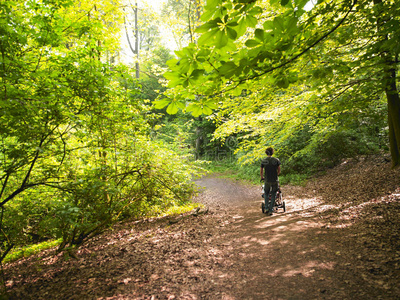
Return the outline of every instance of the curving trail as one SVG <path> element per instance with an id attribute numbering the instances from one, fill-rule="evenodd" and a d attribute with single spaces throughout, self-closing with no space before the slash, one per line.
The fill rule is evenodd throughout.
<path id="1" fill-rule="evenodd" d="M 391 271 L 395 278 L 381 277 L 386 279 L 371 278 L 371 269 L 366 270 L 363 260 L 375 260 L 371 257 L 364 257 L 365 251 L 359 251 L 359 245 L 356 240 L 358 231 L 350 226 L 345 220 L 337 221 L 337 207 L 324 204 L 320 197 L 316 196 L 315 190 L 310 193 L 306 188 L 286 186 L 281 187 L 287 207 L 287 213 L 280 210 L 272 216 L 267 216 L 261 213 L 260 205 L 262 200 L 259 187 L 246 186 L 229 180 L 217 178 L 204 178 L 197 183 L 207 189 L 200 196 L 200 201 L 229 216 L 230 222 L 213 241 L 219 245 L 219 251 L 224 252 L 224 261 L 218 269 L 216 285 L 221 292 L 221 299 L 394 299 L 400 296 L 400 290 L 396 283 L 400 276 L 399 269 Z M 332 226 L 333 217 L 337 222 Z M 376 268 L 382 273 L 382 269 Z"/>
<path id="2" fill-rule="evenodd" d="M 184 216 L 173 222 L 167 218 L 159 218 L 148 221 L 124 223 L 94 239 L 76 252 L 76 259 L 68 258 L 49 252 L 10 264 L 5 266 L 5 282 L 8 288 L 10 299 L 229 299 L 305 299 L 398 299 L 400 295 L 400 253 L 399 249 L 400 215 L 400 202 L 399 173 L 386 172 L 384 191 L 377 191 L 377 196 L 366 202 L 365 195 L 371 195 L 372 191 L 344 184 L 339 177 L 344 171 L 340 170 L 317 182 L 311 182 L 305 187 L 282 186 L 283 197 L 286 202 L 287 212 L 280 211 L 271 217 L 261 213 L 261 187 L 248 185 L 236 181 L 215 177 L 206 177 L 196 182 L 203 189 L 195 200 L 205 204 L 211 209 L 205 214 Z M 352 202 L 336 202 L 342 194 L 351 196 Z M 370 178 L 374 178 L 371 173 L 358 170 L 355 174 L 365 174 Z M 381 180 L 383 172 L 377 169 L 377 180 Z M 359 182 L 367 181 L 359 176 Z"/>

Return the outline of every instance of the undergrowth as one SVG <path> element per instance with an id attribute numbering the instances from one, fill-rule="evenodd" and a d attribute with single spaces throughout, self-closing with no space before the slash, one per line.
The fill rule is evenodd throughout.
<path id="1" fill-rule="evenodd" d="M 256 164 L 246 165 L 241 165 L 234 161 L 230 159 L 228 160 L 211 161 L 204 167 L 211 173 L 217 174 L 220 176 L 225 178 L 229 178 L 237 180 L 242 180 L 248 182 L 252 184 L 260 184 L 260 165 Z M 279 178 L 280 184 L 304 185 L 309 177 L 305 174 L 293 174 L 291 173 L 287 174 L 283 173 Z"/>
<path id="2" fill-rule="evenodd" d="M 18 260 L 22 258 L 26 258 L 33 255 L 45 250 L 61 245 L 62 239 L 56 239 L 58 240 L 47 241 L 32 245 L 17 248 L 12 250 L 4 259 L 2 263 L 6 263 L 11 262 Z"/>
<path id="3" fill-rule="evenodd" d="M 244 181 L 253 184 L 260 184 L 260 167 L 258 164 L 246 165 L 240 165 L 235 161 L 230 159 L 228 160 L 210 161 L 202 163 L 202 168 L 210 173 L 217 174 L 221 177 Z M 43 251 L 60 245 L 63 239 L 57 239 L 14 249 L 4 258 L 3 263 L 10 262 L 25 258 Z M 181 214 L 191 211 L 202 205 L 198 203 L 194 203 L 189 201 L 166 207 L 162 205 L 153 205 L 142 218 L 146 218 L 158 216 L 169 216 Z M 300 174 L 283 174 L 280 178 L 280 184 L 285 184 L 304 185 L 307 179 L 307 176 Z"/>
<path id="4" fill-rule="evenodd" d="M 62 243 L 63 239 L 58 239 L 56 240 L 52 240 L 39 243 L 16 248 L 10 251 L 3 260 L 2 263 L 7 263 L 19 260 L 19 259 L 26 258 L 41 252 L 58 246 Z M 189 202 L 184 203 L 173 206 L 168 207 L 165 211 L 161 207 L 155 206 L 152 209 L 145 218 L 149 218 L 157 216 L 172 216 L 186 213 L 195 209 L 202 206 L 201 204 L 197 203 Z"/>

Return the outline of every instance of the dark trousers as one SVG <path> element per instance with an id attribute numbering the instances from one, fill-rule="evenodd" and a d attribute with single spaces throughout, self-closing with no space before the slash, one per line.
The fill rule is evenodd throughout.
<path id="1" fill-rule="evenodd" d="M 265 182 L 264 185 L 264 194 L 265 206 L 266 210 L 272 213 L 275 203 L 276 196 L 278 188 L 278 182 L 272 182 L 274 183 L 269 182 Z"/>

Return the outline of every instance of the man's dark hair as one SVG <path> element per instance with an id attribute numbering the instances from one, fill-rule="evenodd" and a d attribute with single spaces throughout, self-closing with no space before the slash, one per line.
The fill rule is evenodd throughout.
<path id="1" fill-rule="evenodd" d="M 273 155 L 274 151 L 275 150 L 271 147 L 268 147 L 265 152 L 267 155 Z"/>

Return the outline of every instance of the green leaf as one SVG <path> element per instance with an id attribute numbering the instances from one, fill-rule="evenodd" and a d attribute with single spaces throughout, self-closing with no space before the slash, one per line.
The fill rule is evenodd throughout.
<path id="1" fill-rule="evenodd" d="M 276 17 L 275 17 L 273 21 L 274 27 L 278 30 L 282 32 L 285 30 L 284 23 L 284 21 L 282 17 L 278 16 Z"/>
<path id="2" fill-rule="evenodd" d="M 262 62 L 266 60 L 270 60 L 273 59 L 274 56 L 272 52 L 268 51 L 263 51 L 259 53 L 258 58 L 260 62 Z"/>
<path id="3" fill-rule="evenodd" d="M 202 21 L 206 21 L 213 17 L 215 12 L 215 9 L 206 9 L 202 14 L 200 18 Z"/>
<path id="4" fill-rule="evenodd" d="M 286 27 L 292 32 L 298 31 L 297 25 L 298 19 L 297 17 L 292 17 L 292 19 L 291 17 L 287 23 Z"/>
<path id="5" fill-rule="evenodd" d="M 212 20 L 202 25 L 195 29 L 195 32 L 198 33 L 202 33 L 206 32 L 211 29 L 216 28 L 218 28 L 218 23 L 214 20 Z"/>
<path id="6" fill-rule="evenodd" d="M 217 48 L 221 48 L 225 46 L 228 42 L 228 38 L 223 31 L 218 31 L 215 37 L 215 45 Z"/>
<path id="7" fill-rule="evenodd" d="M 192 113 L 193 116 L 196 117 L 200 116 L 202 113 L 202 107 L 200 103 L 193 103 L 189 105 L 186 110 Z"/>
<path id="8" fill-rule="evenodd" d="M 281 4 L 282 6 L 286 6 L 289 2 L 289 0 L 281 0 Z"/>
<path id="9" fill-rule="evenodd" d="M 236 31 L 238 36 L 241 36 L 246 32 L 247 28 L 246 24 L 245 19 L 243 19 L 238 22 L 238 26 L 236 27 Z"/>
<path id="10" fill-rule="evenodd" d="M 260 42 L 254 39 L 250 39 L 246 41 L 245 44 L 246 46 L 251 48 L 260 45 Z"/>
<path id="11" fill-rule="evenodd" d="M 166 62 L 167 66 L 172 69 L 177 65 L 178 61 L 175 57 L 174 59 L 171 59 Z"/>
<path id="12" fill-rule="evenodd" d="M 185 88 L 189 86 L 190 80 L 187 76 L 182 82 L 182 86 Z"/>
<path id="13" fill-rule="evenodd" d="M 238 67 L 237 66 L 235 63 L 230 61 L 222 65 L 218 70 L 221 75 L 226 78 L 228 78 L 232 77 L 235 73 Z"/>
<path id="14" fill-rule="evenodd" d="M 274 30 L 275 27 L 273 21 L 265 21 L 263 25 L 263 28 L 266 30 Z"/>
<path id="15" fill-rule="evenodd" d="M 196 69 L 191 73 L 190 78 L 191 79 L 196 80 L 202 75 L 203 75 L 205 70 L 203 69 Z"/>
<path id="16" fill-rule="evenodd" d="M 214 7 L 214 9 L 222 2 L 219 0 L 207 0 L 206 4 L 206 8 L 209 9 L 213 9 Z"/>
<path id="17" fill-rule="evenodd" d="M 226 27 L 226 31 L 228 36 L 231 40 L 235 40 L 237 36 L 237 32 L 233 29 L 229 27 Z"/>
<path id="18" fill-rule="evenodd" d="M 210 44 L 210 41 L 213 41 L 215 39 L 215 35 L 221 30 L 217 29 L 214 29 L 212 30 L 207 32 L 201 35 L 199 39 L 198 40 L 198 45 L 202 46 L 200 45 Z M 214 44 L 213 42 L 212 44 Z"/>
<path id="19" fill-rule="evenodd" d="M 308 0 L 294 0 L 295 6 L 301 9 L 303 9 L 305 5 L 310 1 Z"/>
<path id="20" fill-rule="evenodd" d="M 182 75 L 183 72 L 184 74 L 188 72 L 190 68 L 190 64 L 188 59 L 186 58 L 182 58 L 179 62 L 179 71 Z"/>
<path id="21" fill-rule="evenodd" d="M 230 61 L 225 63 L 219 68 L 220 73 L 229 72 L 237 68 L 237 66 L 234 62 Z"/>
<path id="22" fill-rule="evenodd" d="M 249 57 L 257 57 L 262 49 L 261 47 L 257 47 L 249 49 L 248 53 Z"/>
<path id="23" fill-rule="evenodd" d="M 281 78 L 277 78 L 277 81 L 276 79 L 275 83 L 279 88 L 283 88 L 284 89 L 288 88 L 289 84 L 289 80 L 285 77 Z"/>
<path id="24" fill-rule="evenodd" d="M 233 6 L 231 3 L 227 2 L 225 4 L 224 2 L 224 6 L 227 10 L 231 10 Z"/>
<path id="25" fill-rule="evenodd" d="M 238 23 L 235 21 L 234 21 L 227 23 L 226 26 L 229 27 L 234 27 L 238 26 Z"/>
<path id="26" fill-rule="evenodd" d="M 171 103 L 171 100 L 167 98 L 163 98 L 165 99 L 162 99 L 154 101 L 154 107 L 157 109 L 161 109 L 165 107 L 166 106 Z"/>
<path id="27" fill-rule="evenodd" d="M 179 109 L 183 110 L 184 109 L 186 105 L 185 102 L 180 101 L 176 101 L 178 102 L 175 102 L 176 105 Z"/>
<path id="28" fill-rule="evenodd" d="M 218 107 L 218 105 L 216 104 L 214 99 L 208 99 L 208 100 L 204 102 L 204 106 L 205 105 L 210 108 L 213 109 L 217 109 Z"/>
<path id="29" fill-rule="evenodd" d="M 257 6 L 255 6 L 255 7 L 248 11 L 247 13 L 251 15 L 255 15 L 260 14 L 264 11 L 263 10 L 261 7 Z"/>
<path id="30" fill-rule="evenodd" d="M 227 43 L 223 48 L 225 52 L 225 54 L 227 54 L 235 52 L 237 49 L 237 48 L 236 44 L 231 40 L 229 38 Z"/>
<path id="31" fill-rule="evenodd" d="M 207 106 L 204 106 L 202 110 L 202 113 L 206 115 L 208 115 L 212 114 L 212 109 Z"/>
<path id="32" fill-rule="evenodd" d="M 208 115 L 212 114 L 212 110 L 217 108 L 217 105 L 213 102 L 216 100 L 210 99 L 207 100 L 203 102 L 203 101 L 192 103 L 187 107 L 187 111 L 192 112 L 193 117 L 197 117 L 203 114 Z"/>
<path id="33" fill-rule="evenodd" d="M 249 14 L 246 18 L 246 24 L 249 28 L 250 27 L 254 28 L 257 24 L 257 18 L 254 17 L 250 15 Z"/>
<path id="34" fill-rule="evenodd" d="M 240 96 L 242 92 L 242 88 L 240 87 L 238 87 L 230 91 L 230 94 L 234 96 Z"/>
<path id="35" fill-rule="evenodd" d="M 181 77 L 180 73 L 176 72 L 167 72 L 163 74 L 166 79 L 169 80 L 169 86 L 172 87 L 173 87 L 181 83 Z"/>
<path id="36" fill-rule="evenodd" d="M 200 62 L 202 62 L 206 61 L 210 53 L 211 52 L 207 49 L 202 49 L 197 53 L 196 58 L 196 60 Z"/>
<path id="37" fill-rule="evenodd" d="M 196 50 L 195 47 L 196 46 L 192 43 L 189 44 L 189 45 L 182 49 L 183 53 L 187 56 L 192 57 Z"/>
<path id="38" fill-rule="evenodd" d="M 298 75 L 299 74 L 292 73 L 288 78 L 289 83 L 294 83 L 298 81 L 299 80 Z"/>
<path id="39" fill-rule="evenodd" d="M 185 56 L 184 52 L 179 50 L 175 50 L 174 53 L 175 53 L 177 57 L 181 58 Z"/>
<path id="40" fill-rule="evenodd" d="M 210 55 L 211 51 L 207 49 L 203 49 L 205 48 L 201 49 L 197 54 L 197 57 L 208 57 Z"/>
<path id="41" fill-rule="evenodd" d="M 263 41 L 264 39 L 264 31 L 261 29 L 256 29 L 255 32 L 255 37 L 260 40 Z"/>
<path id="42" fill-rule="evenodd" d="M 179 109 L 176 103 L 174 102 L 172 102 L 167 108 L 166 112 L 169 114 L 176 114 L 179 110 Z"/>

